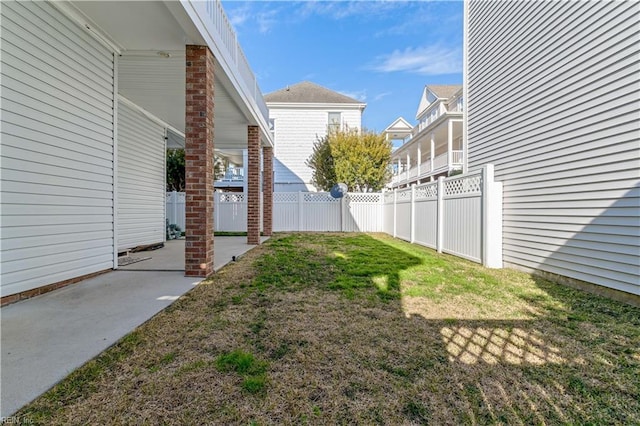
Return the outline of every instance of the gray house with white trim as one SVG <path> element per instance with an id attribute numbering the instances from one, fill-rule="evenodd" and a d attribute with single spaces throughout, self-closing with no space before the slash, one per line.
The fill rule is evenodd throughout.
<path id="1" fill-rule="evenodd" d="M 606 293 L 640 295 L 640 31 L 640 2 L 503 2 L 472 1 L 465 4 L 465 97 L 469 169 L 490 163 L 495 165 L 495 178 L 504 183 L 503 234 L 505 264 Z"/>

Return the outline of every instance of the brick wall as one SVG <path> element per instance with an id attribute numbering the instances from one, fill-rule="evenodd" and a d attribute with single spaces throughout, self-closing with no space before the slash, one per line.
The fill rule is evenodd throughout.
<path id="1" fill-rule="evenodd" d="M 250 125 L 248 128 L 248 166 L 247 189 L 247 244 L 256 245 L 260 243 L 260 144 L 259 127 Z"/>
<path id="2" fill-rule="evenodd" d="M 214 117 L 214 57 L 208 47 L 190 45 L 186 46 L 186 105 L 185 128 L 185 158 L 186 180 L 185 275 L 205 277 L 213 273 L 213 239 L 214 225 L 213 221 L 214 171 L 213 167 L 214 153 L 213 133 Z"/>
<path id="3" fill-rule="evenodd" d="M 273 181 L 273 147 L 263 147 L 263 232 L 265 236 L 272 236 L 273 220 L 273 192 L 274 188 Z"/>

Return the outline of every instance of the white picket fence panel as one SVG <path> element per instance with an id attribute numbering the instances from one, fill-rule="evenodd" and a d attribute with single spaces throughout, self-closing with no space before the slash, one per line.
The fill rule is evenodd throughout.
<path id="1" fill-rule="evenodd" d="M 502 267 L 502 183 L 494 181 L 493 165 L 488 165 L 477 172 L 451 177 L 405 189 L 382 193 L 348 193 L 341 199 L 335 199 L 325 192 L 274 192 L 273 197 L 273 231 L 303 231 L 384 232 L 398 238 L 481 263 L 490 267 Z M 216 231 L 246 231 L 247 207 L 245 195 L 236 193 L 214 193 L 214 226 Z M 167 194 L 167 219 L 184 229 L 185 194 L 176 192 Z"/>

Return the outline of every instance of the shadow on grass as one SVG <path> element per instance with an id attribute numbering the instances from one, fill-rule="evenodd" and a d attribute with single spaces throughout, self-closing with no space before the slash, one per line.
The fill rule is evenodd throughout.
<path id="1" fill-rule="evenodd" d="M 367 344 L 380 344 L 380 335 L 397 342 L 399 348 L 389 348 L 373 363 L 371 358 L 360 360 L 391 376 L 407 377 L 417 383 L 426 378 L 438 387 L 422 384 L 437 391 L 403 401 L 405 416 L 412 421 L 480 423 L 632 423 L 640 419 L 640 385 L 634 371 L 640 371 L 640 356 L 638 344 L 639 309 L 560 286 L 525 274 L 514 274 L 529 283 L 529 287 L 512 286 L 501 272 L 492 271 L 456 258 L 394 240 L 364 235 L 317 235 L 293 234 L 274 240 L 270 246 L 275 250 L 258 261 L 260 283 L 301 289 L 313 284 L 339 291 L 350 300 L 371 296 L 381 299 L 400 321 L 412 324 L 412 331 L 399 325 L 394 336 L 383 329 L 384 323 L 357 317 L 355 308 L 347 315 L 352 324 L 365 323 L 375 331 Z M 480 307 L 476 319 L 473 313 L 436 309 L 440 303 L 445 306 L 452 300 L 461 300 L 469 310 L 478 309 L 478 304 L 497 305 Z M 422 311 L 408 312 L 406 300 L 411 298 L 429 300 Z M 363 328 L 346 326 L 347 332 L 363 335 Z M 414 343 L 407 343 L 402 334 L 415 332 Z M 365 382 L 355 388 L 370 389 Z M 358 353 L 358 348 L 350 348 L 350 353 Z"/>
<path id="2" fill-rule="evenodd" d="M 126 418 L 128 423 L 216 424 L 639 424 L 640 416 L 640 310 L 514 272 L 487 270 L 476 264 L 384 236 L 359 234 L 285 234 L 276 236 L 193 291 L 134 333 L 136 338 L 129 346 L 123 342 L 98 357 L 99 370 L 92 374 L 93 361 L 73 375 L 74 381 L 84 375 L 90 383 L 70 386 L 68 379 L 20 414 L 49 423 L 111 424 Z M 246 373 L 254 362 L 259 368 L 251 372 L 261 381 L 245 383 Z"/>

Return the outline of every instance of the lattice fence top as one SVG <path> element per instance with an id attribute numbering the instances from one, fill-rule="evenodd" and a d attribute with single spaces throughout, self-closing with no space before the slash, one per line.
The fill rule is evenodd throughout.
<path id="1" fill-rule="evenodd" d="M 317 193 L 303 193 L 303 197 L 304 202 L 308 202 L 315 203 L 313 202 L 322 203 L 327 203 L 338 202 L 341 200 L 333 198 L 329 193 L 319 192 Z"/>
<path id="2" fill-rule="evenodd" d="M 445 192 L 444 196 L 457 195 L 480 194 L 482 191 L 482 174 L 476 174 L 478 175 L 467 176 L 445 181 L 444 188 Z"/>
<path id="3" fill-rule="evenodd" d="M 277 203 L 279 202 L 282 203 L 294 203 L 298 201 L 298 193 L 282 192 L 274 192 L 273 195 L 273 201 Z"/>
<path id="4" fill-rule="evenodd" d="M 437 187 L 437 183 L 433 182 L 435 183 L 430 183 L 416 186 L 415 191 L 415 195 L 416 199 L 436 198 L 438 194 Z"/>
<path id="5" fill-rule="evenodd" d="M 394 193 L 392 192 L 385 192 L 384 195 L 384 202 L 387 203 L 392 203 L 394 199 Z"/>
<path id="6" fill-rule="evenodd" d="M 241 203 L 245 201 L 245 195 L 242 193 L 224 193 L 220 194 L 219 202 L 224 203 Z"/>
<path id="7" fill-rule="evenodd" d="M 406 190 L 398 191 L 397 192 L 397 201 L 406 201 L 411 199 L 411 189 L 404 189 Z"/>
<path id="8" fill-rule="evenodd" d="M 383 194 L 377 193 L 349 193 L 347 196 L 347 201 L 351 203 L 379 203 Z"/>

